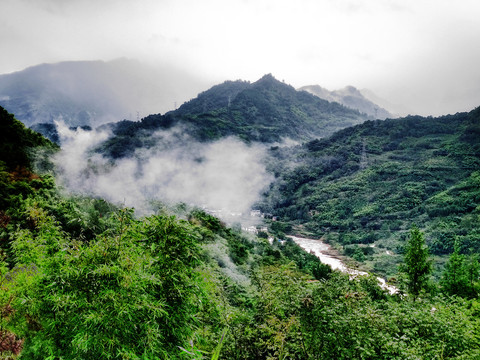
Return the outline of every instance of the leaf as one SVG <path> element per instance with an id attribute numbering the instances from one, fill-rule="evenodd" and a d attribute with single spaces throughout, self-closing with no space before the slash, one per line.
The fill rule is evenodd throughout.
<path id="1" fill-rule="evenodd" d="M 228 329 L 226 328 L 225 328 L 222 333 L 222 335 L 219 343 L 215 349 L 215 350 L 212 356 L 211 360 L 218 360 L 220 356 L 220 352 L 223 345 L 223 342 Z"/>

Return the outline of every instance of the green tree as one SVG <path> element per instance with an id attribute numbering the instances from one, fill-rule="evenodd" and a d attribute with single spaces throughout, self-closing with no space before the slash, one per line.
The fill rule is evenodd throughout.
<path id="1" fill-rule="evenodd" d="M 13 245 L 16 257 L 15 277 L 11 276 L 16 285 L 12 306 L 16 311 L 10 322 L 17 334 L 25 339 L 22 357 L 33 359 L 59 358 L 68 359 L 107 359 L 174 358 L 180 351 L 179 346 L 185 346 L 194 330 L 196 321 L 194 317 L 197 310 L 197 296 L 200 292 L 195 270 L 198 251 L 197 239 L 192 233 L 188 223 L 166 216 L 152 216 L 141 221 L 135 220 L 130 210 L 122 210 L 118 215 L 117 228 L 106 232 L 87 243 L 71 240 L 43 210 L 32 206 L 29 216 L 35 224 L 33 230 L 26 229 L 17 231 Z"/>
<path id="2" fill-rule="evenodd" d="M 455 242 L 455 248 L 448 261 L 445 266 L 445 269 L 440 282 L 443 292 L 449 295 L 456 295 L 464 297 L 474 297 L 476 294 L 475 286 L 478 278 L 479 268 L 478 259 L 474 257 L 467 259 L 465 255 L 459 253 L 459 244 Z"/>
<path id="3" fill-rule="evenodd" d="M 478 254 L 473 254 L 468 257 L 467 257 L 465 265 L 468 283 L 472 291 L 472 296 L 476 296 L 478 293 L 478 282 L 480 274 L 480 267 L 479 258 Z"/>
<path id="4" fill-rule="evenodd" d="M 410 236 L 408 240 L 405 248 L 404 263 L 401 267 L 401 271 L 406 275 L 406 284 L 408 293 L 412 295 L 414 302 L 421 291 L 426 289 L 429 278 L 432 271 L 432 262 L 429 257 L 429 253 L 425 241 L 423 233 L 415 226 L 413 226 L 410 232 Z"/>

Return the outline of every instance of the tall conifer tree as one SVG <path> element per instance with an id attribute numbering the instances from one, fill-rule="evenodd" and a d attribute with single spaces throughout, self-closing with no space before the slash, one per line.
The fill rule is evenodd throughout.
<path id="1" fill-rule="evenodd" d="M 406 275 L 407 281 L 407 292 L 413 296 L 414 302 L 422 290 L 426 288 L 432 269 L 432 264 L 425 241 L 423 234 L 416 226 L 413 226 L 410 233 L 410 236 L 406 245 L 404 263 L 402 270 Z"/>

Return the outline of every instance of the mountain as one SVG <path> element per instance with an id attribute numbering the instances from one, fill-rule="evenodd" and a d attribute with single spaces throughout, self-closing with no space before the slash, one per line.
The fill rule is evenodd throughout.
<path id="1" fill-rule="evenodd" d="M 470 112 L 434 118 L 411 116 L 405 118 L 370 121 L 340 131 L 328 138 L 313 140 L 295 148 L 272 148 L 270 169 L 277 177 L 261 210 L 281 217 L 284 222 L 298 226 L 298 230 L 316 238 L 323 237 L 341 247 L 346 255 L 356 255 L 362 265 L 381 274 L 391 276 L 398 272 L 397 266 L 402 260 L 404 242 L 413 223 L 423 229 L 431 252 L 436 255 L 450 254 L 457 243 L 463 253 L 480 253 L 480 234 L 477 227 L 480 207 L 480 108 Z"/>
<path id="2" fill-rule="evenodd" d="M 412 114 L 418 113 L 404 105 L 400 104 L 393 103 L 379 96 L 372 91 L 368 89 L 359 90 L 364 97 L 374 103 L 387 110 L 391 113 L 393 118 L 399 117 L 403 117 Z"/>
<path id="3" fill-rule="evenodd" d="M 375 119 L 382 119 L 394 117 L 389 111 L 383 108 L 364 95 L 363 91 L 360 91 L 352 86 L 348 86 L 342 89 L 330 91 L 318 85 L 312 85 L 299 88 L 300 91 L 306 91 L 325 100 L 337 102 L 346 106 L 352 109 L 355 109 L 372 117 Z M 373 92 L 367 92 L 372 96 Z"/>
<path id="4" fill-rule="evenodd" d="M 171 115 L 179 114 L 187 121 L 198 126 L 197 134 L 201 139 L 206 139 L 229 135 L 236 135 L 251 141 L 274 142 L 287 137 L 298 140 L 327 136 L 339 129 L 363 122 L 367 117 L 337 104 L 327 102 L 297 91 L 291 86 L 277 80 L 269 73 L 239 92 L 212 111 L 198 111 L 198 106 L 195 106 L 196 111 L 184 111 L 184 107 L 188 109 L 194 104 L 198 103 L 202 104 L 205 99 L 201 96 L 184 105 Z M 225 83 L 223 88 L 230 87 L 230 83 Z"/>
<path id="5" fill-rule="evenodd" d="M 337 103 L 332 103 L 303 91 L 297 91 L 291 86 L 277 80 L 269 73 L 254 83 L 239 81 L 227 81 L 199 94 L 197 98 L 185 103 L 178 109 L 163 115 L 150 115 L 137 122 L 126 121 L 112 125 L 113 133 L 117 136 L 107 142 L 103 148 L 109 156 L 118 157 L 125 156 L 136 148 L 152 142 L 147 138 L 150 131 L 157 129 L 166 129 L 178 125 L 185 126 L 185 132 L 200 141 L 209 141 L 228 136 L 236 136 L 248 142 L 253 141 L 272 143 L 287 138 L 300 141 L 329 136 L 340 129 L 364 122 L 367 116 Z"/>
<path id="6" fill-rule="evenodd" d="M 133 60 L 119 59 L 107 62 L 99 61 L 76 61 L 37 65 L 15 73 L 0 75 L 0 105 L 15 114 L 17 118 L 29 127 L 39 123 L 53 123 L 53 121 L 61 118 L 70 126 L 90 126 L 95 127 L 107 122 L 118 121 L 122 119 L 136 119 L 148 114 L 168 111 L 174 108 L 176 103 L 191 98 L 207 85 L 194 76 L 169 67 L 152 67 Z"/>
<path id="7" fill-rule="evenodd" d="M 211 112 L 221 108 L 230 106 L 233 99 L 241 92 L 249 88 L 251 84 L 247 81 L 238 80 L 236 81 L 226 81 L 222 84 L 216 85 L 207 90 L 200 93 L 196 98 L 185 103 L 178 109 L 174 111 L 176 116 L 183 116 L 195 114 L 199 114 Z"/>

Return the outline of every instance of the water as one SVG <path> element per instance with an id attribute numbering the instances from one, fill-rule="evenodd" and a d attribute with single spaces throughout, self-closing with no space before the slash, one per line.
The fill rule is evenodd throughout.
<path id="1" fill-rule="evenodd" d="M 319 240 L 304 238 L 293 236 L 289 236 L 294 242 L 308 252 L 312 253 L 319 258 L 322 263 L 329 265 L 332 269 L 347 273 L 353 277 L 370 275 L 366 272 L 349 268 L 338 258 L 331 254 L 335 252 L 331 246 Z M 396 287 L 386 284 L 385 278 L 377 277 L 379 284 L 383 289 L 388 290 L 392 294 L 397 293 L 398 289 Z"/>

